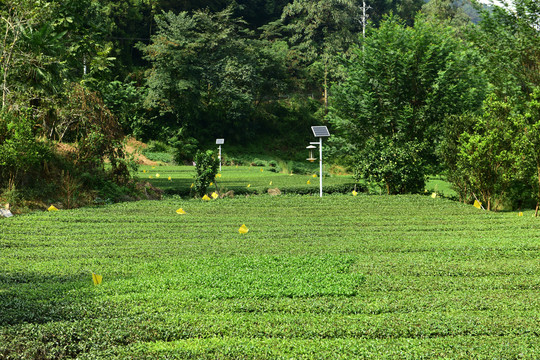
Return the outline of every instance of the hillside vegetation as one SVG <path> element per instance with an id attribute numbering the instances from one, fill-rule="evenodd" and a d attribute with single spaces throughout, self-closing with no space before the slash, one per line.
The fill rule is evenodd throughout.
<path id="1" fill-rule="evenodd" d="M 51 202 L 67 207 L 85 206 L 105 197 L 116 201 L 143 198 L 141 187 L 129 177 L 136 171 L 132 158 L 124 151 L 125 135 L 155 146 L 145 153 L 158 163 L 192 164 L 196 154 L 214 148 L 215 138 L 224 138 L 229 154 L 238 157 L 256 154 L 286 161 L 303 159 L 306 145 L 314 140 L 309 127 L 326 124 L 332 136 L 323 143 L 326 162 L 354 174 L 355 179 L 391 194 L 422 193 L 428 175 L 446 175 L 461 201 L 471 203 L 478 198 L 488 210 L 540 207 L 539 159 L 540 65 L 539 9 L 536 1 L 515 0 L 512 7 L 494 3 L 488 7 L 468 1 L 434 0 L 361 1 L 357 0 L 211 0 L 205 1 L 131 0 L 7 0 L 0 7 L 0 33 L 4 34 L 0 54 L 1 109 L 0 114 L 0 204 L 21 213 Z"/>

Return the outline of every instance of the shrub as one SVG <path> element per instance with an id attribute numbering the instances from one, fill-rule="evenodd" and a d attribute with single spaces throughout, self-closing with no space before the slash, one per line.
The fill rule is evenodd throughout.
<path id="1" fill-rule="evenodd" d="M 169 143 L 173 148 L 173 155 L 174 161 L 178 164 L 189 162 L 193 160 L 195 153 L 197 149 L 198 141 L 195 139 L 186 135 L 184 128 L 180 128 L 175 135 L 171 138 Z"/>
<path id="2" fill-rule="evenodd" d="M 355 175 L 357 181 L 361 179 L 365 180 L 369 183 L 373 183 L 385 188 L 388 194 L 418 193 L 425 188 L 425 179 L 423 162 L 420 158 L 420 146 L 412 142 L 406 143 L 400 143 L 392 138 L 379 137 L 378 139 L 371 139 L 367 141 L 364 149 L 358 157 Z"/>
<path id="3" fill-rule="evenodd" d="M 273 167 L 272 166 L 264 168 L 268 171 L 276 173 L 280 173 L 282 171 L 281 167 L 277 166 Z"/>
<path id="4" fill-rule="evenodd" d="M 174 161 L 173 156 L 173 155 L 167 152 L 144 152 L 144 156 L 150 160 L 153 161 L 168 163 L 172 163 Z"/>
<path id="5" fill-rule="evenodd" d="M 143 154 L 146 155 L 146 153 L 152 153 L 167 152 L 170 150 L 170 146 L 169 146 L 163 142 L 154 140 L 153 140 L 148 143 L 148 144 L 147 148 L 143 151 Z"/>
<path id="6" fill-rule="evenodd" d="M 251 165 L 254 166 L 263 166 L 261 167 L 267 166 L 268 163 L 266 161 L 255 158 L 252 162 Z"/>
<path id="7" fill-rule="evenodd" d="M 45 143 L 37 139 L 35 134 L 36 124 L 30 117 L 23 114 L 18 114 L 3 112 L 0 115 L 0 185 L 6 187 L 11 190 L 22 185 L 26 185 L 40 177 L 38 174 L 42 171 L 44 162 L 51 156 L 51 151 L 49 146 Z"/>
<path id="8" fill-rule="evenodd" d="M 198 151 L 195 156 L 195 160 L 196 176 L 194 182 L 194 190 L 197 195 L 202 197 L 206 192 L 210 184 L 215 178 L 217 174 L 219 166 L 219 160 L 214 156 L 214 152 L 211 150 L 207 150 L 206 152 Z"/>
<path id="9" fill-rule="evenodd" d="M 311 174 L 315 172 L 314 167 L 312 166 L 298 162 L 289 162 L 288 166 L 289 170 L 290 171 L 295 174 Z"/>

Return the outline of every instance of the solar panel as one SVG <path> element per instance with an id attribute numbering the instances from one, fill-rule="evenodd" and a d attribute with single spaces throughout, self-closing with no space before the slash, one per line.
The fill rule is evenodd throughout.
<path id="1" fill-rule="evenodd" d="M 328 137 L 330 136 L 327 126 L 311 126 L 312 130 L 315 137 Z"/>
<path id="2" fill-rule="evenodd" d="M 224 139 L 216 139 L 216 144 L 220 145 L 224 144 Z"/>

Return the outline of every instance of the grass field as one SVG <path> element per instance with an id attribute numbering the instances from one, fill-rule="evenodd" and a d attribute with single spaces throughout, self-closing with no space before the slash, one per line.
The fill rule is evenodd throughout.
<path id="1" fill-rule="evenodd" d="M 284 193 L 319 193 L 319 182 L 318 173 L 298 175 L 298 174 L 277 173 L 270 171 L 266 168 L 253 166 L 223 166 L 220 175 L 209 189 L 210 192 L 218 190 L 222 193 L 232 190 L 236 194 L 265 194 L 269 188 L 278 188 Z M 195 168 L 191 166 L 141 166 L 136 174 L 141 180 L 145 180 L 164 190 L 166 194 L 176 194 L 185 196 L 190 194 L 190 186 L 193 182 L 195 175 Z M 326 175 L 323 179 L 323 188 L 325 192 L 348 192 L 353 191 L 355 180 L 350 176 Z"/>
<path id="2" fill-rule="evenodd" d="M 521 217 L 516 213 L 488 213 L 470 206 L 428 196 L 335 195 L 324 196 L 241 196 L 206 202 L 175 197 L 162 201 L 145 201 L 66 211 L 37 213 L 0 220 L 0 359 L 115 358 L 159 359 L 290 358 L 457 359 L 540 359 L 540 222 L 528 211 Z M 92 281 L 92 271 L 103 276 L 103 282 L 95 287 Z M 250 229 L 244 236 L 237 231 L 243 223 Z M 178 215 L 176 209 L 184 208 L 186 215 Z M 168 173 L 161 170 L 160 179 Z"/>
<path id="3" fill-rule="evenodd" d="M 220 178 L 209 188 L 210 192 L 218 190 L 222 193 L 232 190 L 237 194 L 265 194 L 269 188 L 278 188 L 285 194 L 290 193 L 315 194 L 319 192 L 319 183 L 318 170 L 311 174 L 298 174 L 276 173 L 268 170 L 268 168 L 244 166 L 223 166 Z M 164 190 L 166 194 L 175 194 L 185 196 L 190 195 L 190 186 L 193 182 L 195 175 L 195 170 L 193 166 L 141 166 L 136 174 L 141 180 L 147 181 Z M 325 193 L 350 193 L 355 187 L 355 181 L 351 175 L 335 175 L 327 174 L 323 178 L 323 189 Z M 457 194 L 451 189 L 450 184 L 440 177 L 430 177 L 426 182 L 426 189 L 429 193 L 436 192 L 441 195 L 454 198 Z M 356 189 L 360 192 L 362 186 L 358 185 Z M 379 191 L 372 188 L 372 192 L 379 193 Z"/>

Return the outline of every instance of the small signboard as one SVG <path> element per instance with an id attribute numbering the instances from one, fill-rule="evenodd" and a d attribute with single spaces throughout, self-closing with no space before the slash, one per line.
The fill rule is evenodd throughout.
<path id="1" fill-rule="evenodd" d="M 216 139 L 216 144 L 219 145 L 223 145 L 224 143 L 224 139 Z"/>

